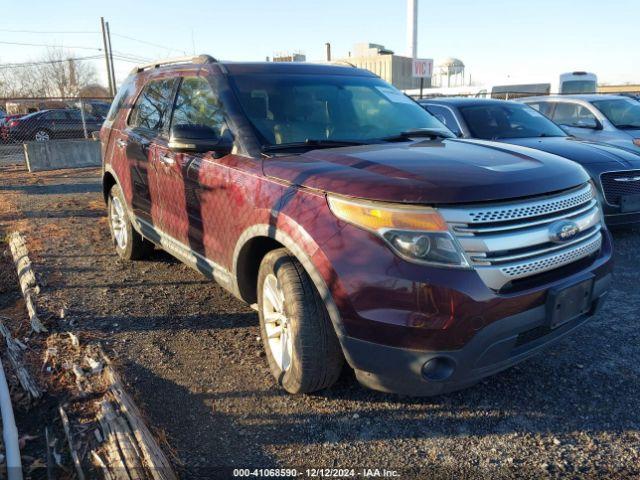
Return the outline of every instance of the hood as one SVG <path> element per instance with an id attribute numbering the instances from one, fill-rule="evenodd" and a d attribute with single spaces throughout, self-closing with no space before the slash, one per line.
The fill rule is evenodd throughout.
<path id="1" fill-rule="evenodd" d="M 514 145 L 518 145 L 533 148 L 564 157 L 577 162 L 583 165 L 596 164 L 610 164 L 613 166 L 627 168 L 640 168 L 640 154 L 633 150 L 630 142 L 630 148 L 624 148 L 602 143 L 580 140 L 570 137 L 549 137 L 547 138 L 527 138 L 505 139 L 504 142 Z"/>
<path id="2" fill-rule="evenodd" d="M 640 138 L 640 129 L 628 129 L 620 130 L 619 128 L 619 131 L 621 131 L 627 134 L 633 138 Z"/>
<path id="3" fill-rule="evenodd" d="M 586 172 L 576 164 L 552 154 L 518 146 L 478 140 L 447 139 L 443 141 L 408 142 L 313 150 L 297 156 L 273 157 L 263 161 L 264 175 L 296 185 L 342 195 L 381 201 L 430 204 L 461 203 L 502 200 L 548 193 L 573 187 L 588 180 Z"/>

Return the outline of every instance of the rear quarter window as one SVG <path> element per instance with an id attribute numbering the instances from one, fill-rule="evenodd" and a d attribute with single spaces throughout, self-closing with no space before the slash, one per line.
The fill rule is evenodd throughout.
<path id="1" fill-rule="evenodd" d="M 129 101 L 135 92 L 134 76 L 130 76 L 125 81 L 116 95 L 112 102 L 105 121 L 113 122 L 120 111 L 131 106 Z"/>
<path id="2" fill-rule="evenodd" d="M 527 105 L 528 105 L 549 118 L 552 110 L 552 106 L 553 106 L 551 102 L 544 102 L 528 103 L 527 101 Z"/>

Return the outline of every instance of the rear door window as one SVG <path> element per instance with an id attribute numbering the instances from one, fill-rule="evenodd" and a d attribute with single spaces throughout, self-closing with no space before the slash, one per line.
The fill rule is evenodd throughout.
<path id="1" fill-rule="evenodd" d="M 63 110 L 54 110 L 47 112 L 45 115 L 46 120 L 54 120 L 59 121 L 63 120 L 64 121 L 68 121 L 68 116 L 67 116 L 65 111 Z"/>
<path id="2" fill-rule="evenodd" d="M 168 128 L 171 106 L 176 78 L 152 81 L 147 84 L 138 98 L 129 119 L 129 126 L 159 133 Z"/>

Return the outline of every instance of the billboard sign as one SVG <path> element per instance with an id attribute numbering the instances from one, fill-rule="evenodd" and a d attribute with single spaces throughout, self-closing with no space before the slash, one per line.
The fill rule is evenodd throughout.
<path id="1" fill-rule="evenodd" d="M 432 77 L 433 69 L 433 59 L 413 59 L 412 68 L 412 76 L 415 78 L 428 78 Z"/>

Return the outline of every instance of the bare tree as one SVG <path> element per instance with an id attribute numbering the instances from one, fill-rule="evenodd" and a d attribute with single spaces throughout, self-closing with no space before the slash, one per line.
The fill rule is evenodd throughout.
<path id="1" fill-rule="evenodd" d="M 83 87 L 96 83 L 97 77 L 94 65 L 90 62 L 74 59 L 71 53 L 62 49 L 56 48 L 47 50 L 42 57 L 28 65 L 4 67 L 0 64 L 0 96 L 5 97 L 76 97 Z"/>

